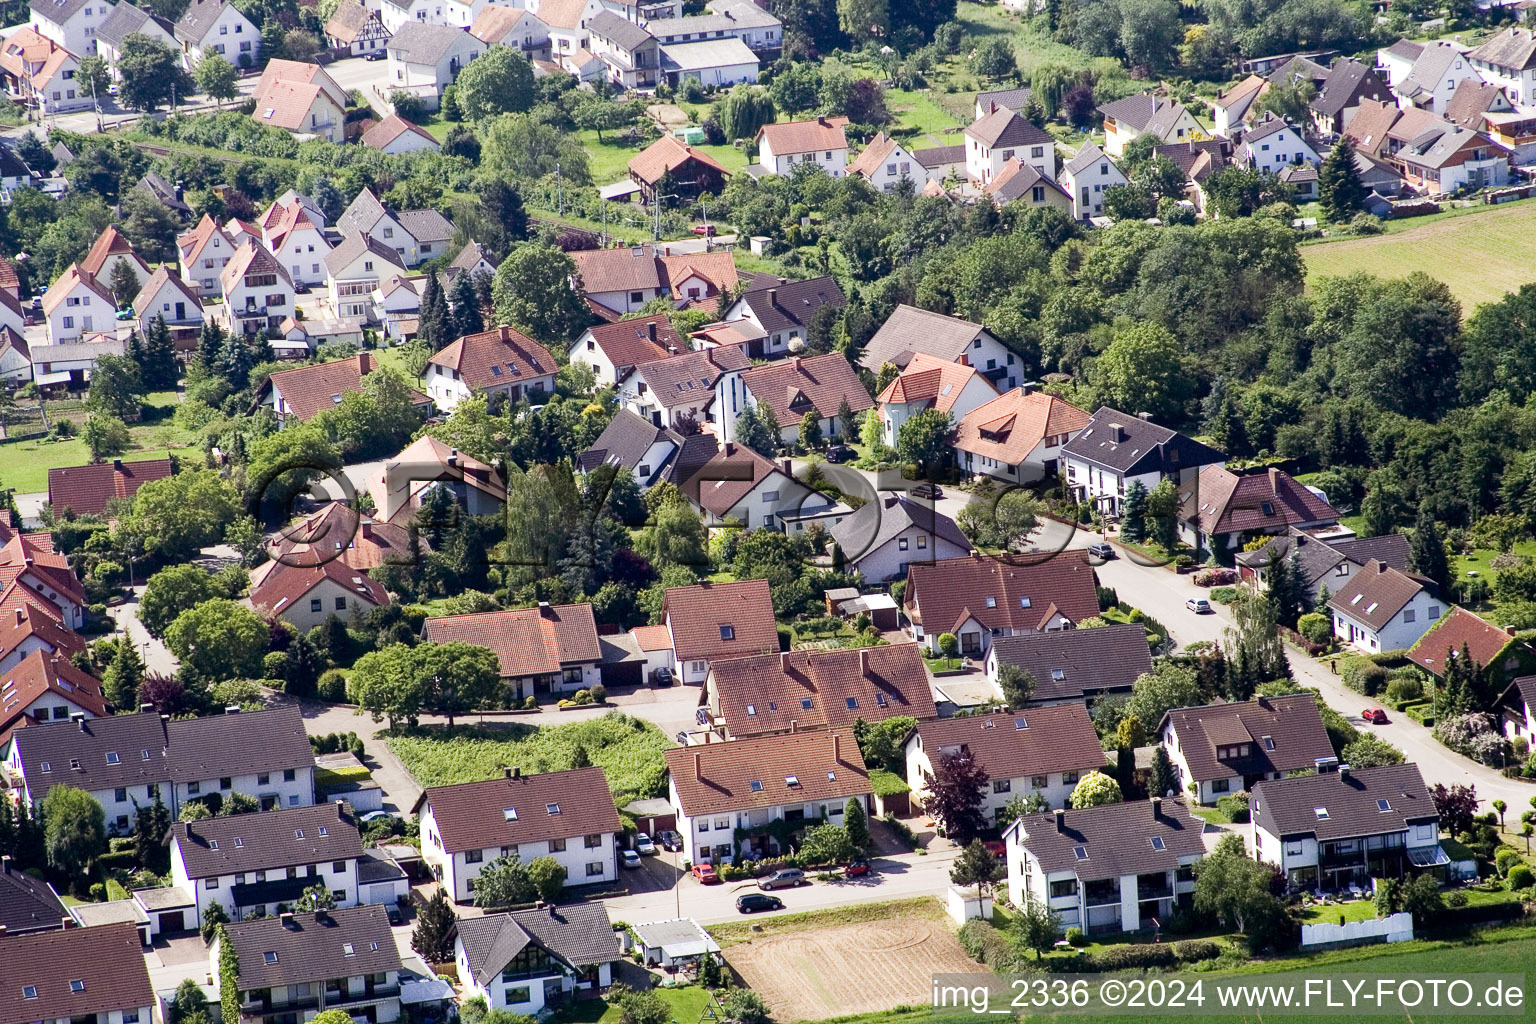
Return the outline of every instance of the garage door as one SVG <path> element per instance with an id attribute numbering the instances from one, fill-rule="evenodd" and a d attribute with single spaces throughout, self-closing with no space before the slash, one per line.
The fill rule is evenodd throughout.
<path id="1" fill-rule="evenodd" d="M 366 902 L 372 904 L 393 904 L 396 899 L 396 890 L 394 884 L 376 884 L 368 887 Z"/>
<path id="2" fill-rule="evenodd" d="M 184 915 L 182 911 L 162 912 L 159 916 L 159 930 L 161 934 L 181 932 L 184 928 Z"/>

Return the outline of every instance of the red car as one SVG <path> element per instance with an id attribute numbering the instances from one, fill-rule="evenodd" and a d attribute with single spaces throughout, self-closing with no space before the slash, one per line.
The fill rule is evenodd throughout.
<path id="1" fill-rule="evenodd" d="M 1000 841 L 992 840 L 990 841 L 984 841 L 983 846 L 990 852 L 1000 861 L 1006 859 L 1006 852 L 1004 844 Z"/>
<path id="2" fill-rule="evenodd" d="M 1386 713 L 1381 708 L 1369 708 L 1362 711 L 1361 716 L 1365 721 L 1374 724 L 1388 724 L 1388 719 Z"/>
<path id="3" fill-rule="evenodd" d="M 844 871 L 845 877 L 854 877 L 867 875 L 870 871 L 870 866 L 867 860 L 861 858 L 852 860 L 845 868 Z"/>
<path id="4" fill-rule="evenodd" d="M 717 233 L 717 228 L 713 225 L 701 225 L 694 225 L 691 230 L 694 234 L 707 237 L 714 237 Z"/>
<path id="5" fill-rule="evenodd" d="M 697 864 L 692 867 L 692 875 L 703 884 L 717 884 L 722 880 L 712 864 Z"/>

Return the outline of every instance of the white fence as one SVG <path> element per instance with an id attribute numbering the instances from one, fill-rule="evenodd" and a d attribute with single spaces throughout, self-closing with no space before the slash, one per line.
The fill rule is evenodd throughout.
<path id="1" fill-rule="evenodd" d="M 1413 923 L 1411 913 L 1401 912 L 1387 918 L 1352 922 L 1345 924 L 1320 924 L 1302 925 L 1301 948 L 1375 941 L 1383 939 L 1390 944 L 1413 939 Z"/>

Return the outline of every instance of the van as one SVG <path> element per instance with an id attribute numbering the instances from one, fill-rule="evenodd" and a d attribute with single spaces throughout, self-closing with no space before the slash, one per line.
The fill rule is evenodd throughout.
<path id="1" fill-rule="evenodd" d="M 806 884 L 806 879 L 803 871 L 796 868 L 784 868 L 776 871 L 761 880 L 759 884 L 761 889 L 768 890 L 791 887 L 795 887 Z"/>

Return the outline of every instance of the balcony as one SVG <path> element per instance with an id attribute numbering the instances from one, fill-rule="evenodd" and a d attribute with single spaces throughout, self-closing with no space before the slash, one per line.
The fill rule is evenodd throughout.
<path id="1" fill-rule="evenodd" d="M 1364 866 L 1366 862 L 1365 852 L 1361 849 L 1344 852 L 1323 847 L 1319 852 L 1318 863 L 1321 868 L 1333 868 L 1353 866 Z"/>
<path id="2" fill-rule="evenodd" d="M 1110 880 L 1106 882 L 1091 882 L 1086 885 L 1084 892 L 1085 905 L 1089 907 L 1104 906 L 1117 906 L 1121 899 L 1121 891 L 1117 880 Z"/>
<path id="3" fill-rule="evenodd" d="M 1139 881 L 1137 889 L 1138 901 L 1147 901 L 1167 899 L 1172 898 L 1174 894 L 1173 888 L 1165 880 L 1161 882 L 1144 883 Z"/>
<path id="4" fill-rule="evenodd" d="M 301 1011 L 320 1008 L 320 1001 L 318 997 L 310 995 L 284 1001 L 275 1001 L 269 997 L 241 1002 L 240 1010 L 241 1016 L 263 1016 L 278 1013 Z"/>
<path id="5" fill-rule="evenodd" d="M 333 989 L 327 989 L 325 996 L 325 1003 L 328 1008 L 350 1004 L 369 1002 L 399 996 L 401 987 L 397 984 L 388 984 L 369 987 L 360 992 L 348 993 Z"/>

